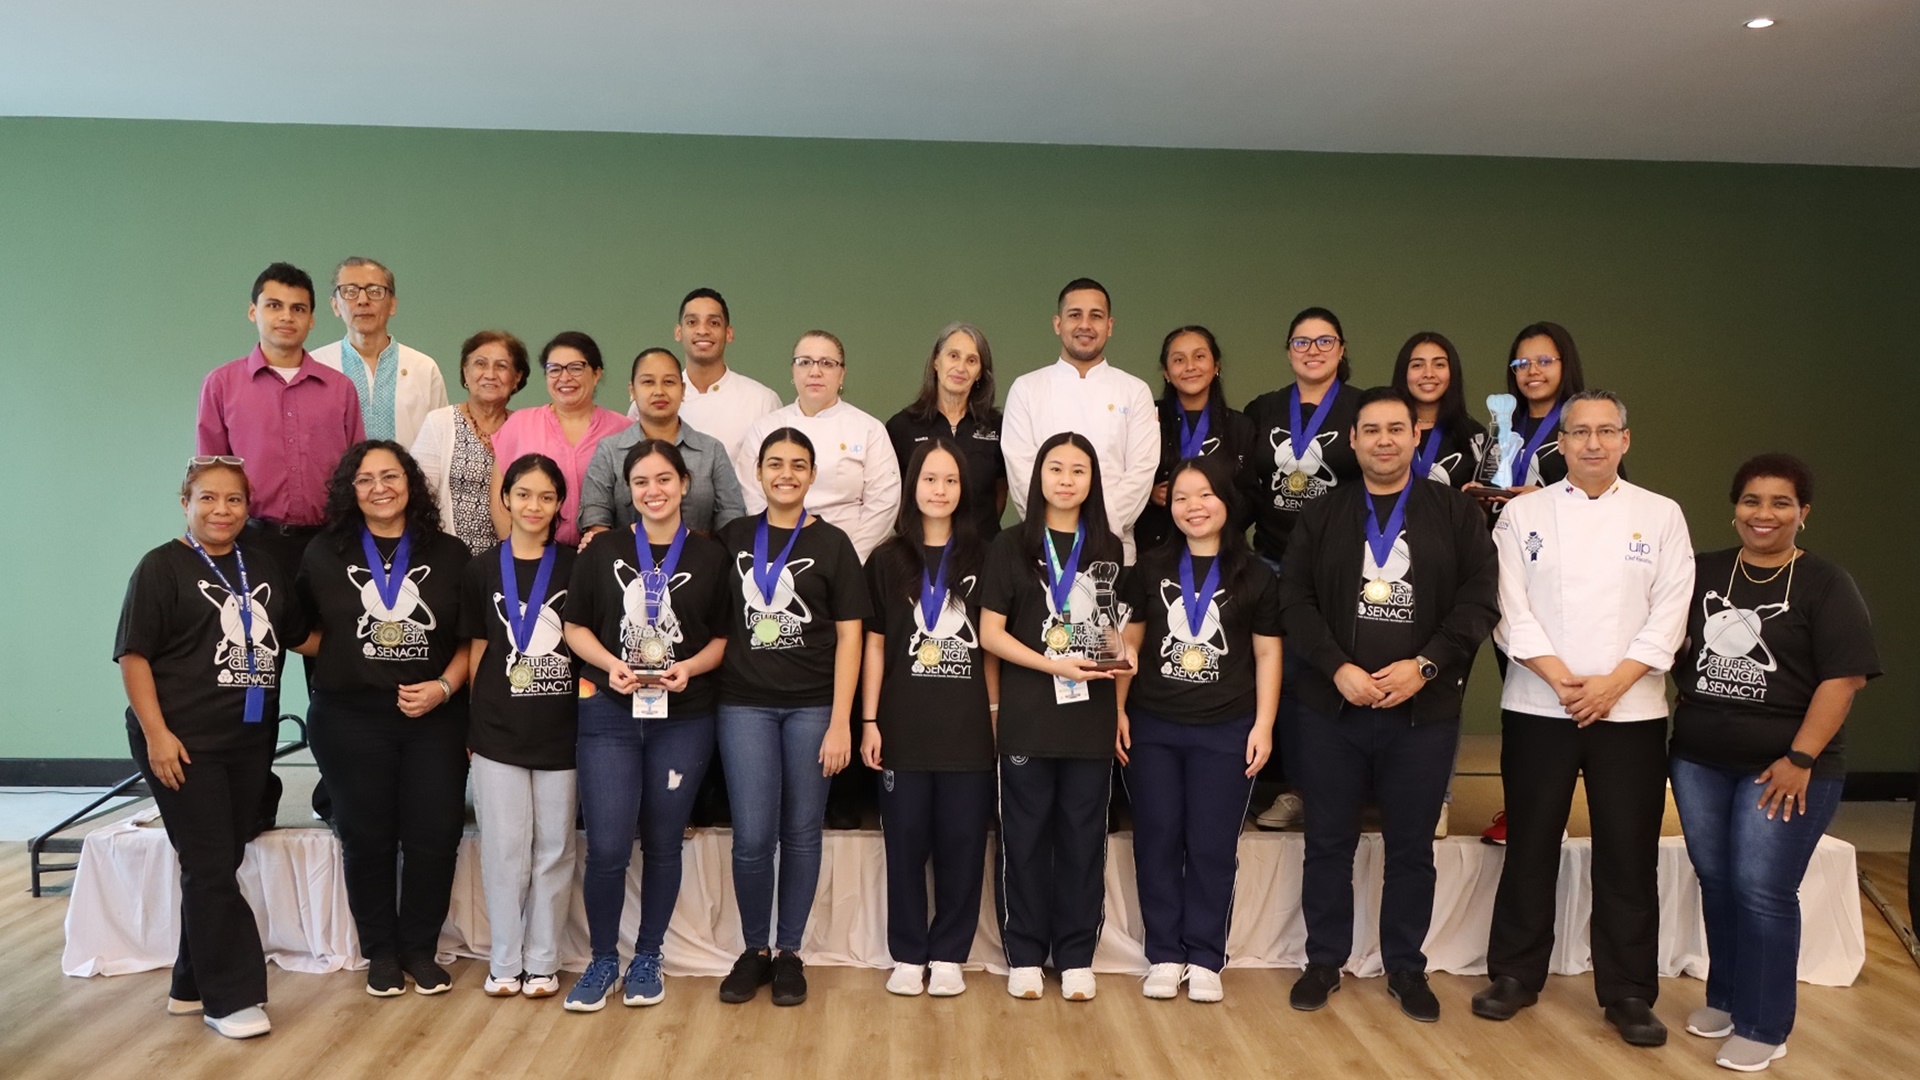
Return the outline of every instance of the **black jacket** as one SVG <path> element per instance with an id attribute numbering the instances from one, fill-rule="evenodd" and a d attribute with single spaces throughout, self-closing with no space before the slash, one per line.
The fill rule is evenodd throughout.
<path id="1" fill-rule="evenodd" d="M 1425 642 L 1417 652 L 1437 665 L 1440 673 L 1409 701 L 1414 723 L 1458 719 L 1465 681 L 1478 648 L 1499 621 L 1497 555 L 1478 504 L 1470 496 L 1430 480 L 1417 478 L 1405 512 L 1415 594 L 1414 639 Z M 1306 507 L 1293 530 L 1283 564 L 1280 586 L 1285 649 L 1296 650 L 1305 664 L 1297 686 L 1286 688 L 1299 693 L 1307 706 L 1324 715 L 1335 715 L 1346 702 L 1332 681 L 1335 671 L 1350 661 L 1356 627 L 1365 516 L 1373 512 L 1364 483 L 1341 485 Z"/>

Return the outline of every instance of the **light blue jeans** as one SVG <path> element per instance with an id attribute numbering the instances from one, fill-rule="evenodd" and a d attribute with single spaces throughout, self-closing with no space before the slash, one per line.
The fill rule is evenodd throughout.
<path id="1" fill-rule="evenodd" d="M 733 818 L 732 864 L 735 890 L 746 948 L 756 949 L 768 946 L 775 898 L 775 854 L 778 849 L 778 933 L 770 943 L 780 951 L 799 951 L 816 888 L 821 864 L 823 823 L 830 778 L 822 776 L 819 755 L 830 721 L 830 706 L 782 707 L 721 704 L 718 711 L 718 740 Z"/>

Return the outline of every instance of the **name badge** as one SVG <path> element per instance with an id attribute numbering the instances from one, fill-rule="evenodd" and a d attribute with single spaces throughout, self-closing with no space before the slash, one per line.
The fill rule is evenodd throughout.
<path id="1" fill-rule="evenodd" d="M 1087 681 L 1076 681 L 1054 676 L 1055 704 L 1063 705 L 1081 702 L 1090 701 L 1090 691 Z"/>
<path id="2" fill-rule="evenodd" d="M 668 718 L 668 692 L 664 686 L 639 687 L 632 696 L 632 716 L 636 719 L 648 719 L 659 720 Z"/>

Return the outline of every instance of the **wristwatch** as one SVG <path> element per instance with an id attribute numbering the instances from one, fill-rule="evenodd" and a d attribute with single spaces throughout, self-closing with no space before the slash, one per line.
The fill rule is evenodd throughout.
<path id="1" fill-rule="evenodd" d="M 1791 748 L 1783 755 L 1791 764 L 1802 769 L 1812 769 L 1816 763 L 1817 757 Z"/>
<path id="2" fill-rule="evenodd" d="M 1418 672 L 1423 680 L 1430 681 L 1438 676 L 1439 670 L 1436 664 L 1424 656 L 1415 656 Z"/>

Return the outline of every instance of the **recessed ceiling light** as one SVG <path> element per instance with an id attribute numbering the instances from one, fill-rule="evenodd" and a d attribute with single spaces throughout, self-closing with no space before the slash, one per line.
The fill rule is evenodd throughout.
<path id="1" fill-rule="evenodd" d="M 1747 21 L 1744 25 L 1749 29 L 1759 30 L 1768 28 L 1775 25 L 1775 20 L 1768 17 L 1758 17 Z"/>

